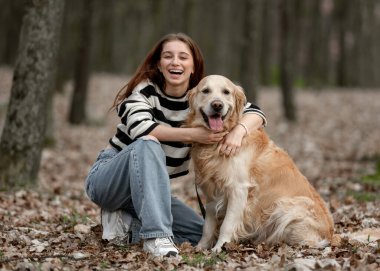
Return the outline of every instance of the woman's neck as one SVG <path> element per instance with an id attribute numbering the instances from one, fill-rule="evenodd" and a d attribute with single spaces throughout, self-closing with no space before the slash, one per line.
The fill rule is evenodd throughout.
<path id="1" fill-rule="evenodd" d="M 169 88 L 167 88 L 164 90 L 165 94 L 166 94 L 173 97 L 180 97 L 184 96 L 187 90 L 187 88 L 183 88 L 182 86 L 180 87 L 172 87 L 172 86 Z"/>

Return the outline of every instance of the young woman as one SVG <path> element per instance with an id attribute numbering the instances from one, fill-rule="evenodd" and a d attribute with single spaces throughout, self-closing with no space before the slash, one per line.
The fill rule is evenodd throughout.
<path id="1" fill-rule="evenodd" d="M 120 118 L 116 133 L 109 141 L 109 146 L 101 151 L 86 180 L 86 192 L 90 199 L 102 208 L 103 239 L 123 241 L 135 243 L 142 239 L 144 250 L 156 256 L 178 255 L 178 250 L 174 243 L 181 243 L 187 241 L 194 245 L 201 239 L 203 220 L 196 212 L 176 198 L 171 196 L 170 179 L 188 174 L 189 145 L 183 142 L 198 142 L 206 144 L 220 143 L 223 154 L 232 155 L 239 151 L 240 144 L 247 131 L 244 126 L 238 125 L 229 133 L 212 131 L 202 127 L 194 128 L 184 128 L 180 127 L 188 112 L 187 91 L 197 85 L 204 75 L 204 62 L 200 49 L 192 39 L 183 33 L 166 35 L 154 46 L 129 82 L 116 96 L 114 106 Z M 242 121 L 248 129 L 256 129 L 266 124 L 265 116 L 257 106 L 247 103 Z"/>

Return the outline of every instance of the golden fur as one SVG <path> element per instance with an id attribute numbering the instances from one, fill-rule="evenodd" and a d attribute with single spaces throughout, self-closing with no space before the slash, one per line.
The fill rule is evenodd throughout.
<path id="1" fill-rule="evenodd" d="M 262 129 L 250 132 L 243 140 L 241 149 L 235 156 L 227 157 L 220 154 L 216 145 L 194 144 L 191 153 L 196 180 L 206 197 L 206 216 L 202 239 L 197 246 L 204 249 L 214 246 L 213 251 L 219 251 L 225 242 L 251 239 L 257 242 L 266 242 L 270 244 L 285 242 L 291 245 L 303 244 L 315 247 L 324 246 L 331 240 L 333 232 L 333 221 L 330 213 L 321 197 L 313 187 L 297 168 L 295 164 L 286 152 L 274 144 Z M 243 90 L 223 76 L 214 75 L 204 78 L 189 94 L 190 113 L 185 125 L 190 127 L 201 126 L 210 127 L 204 116 L 210 112 L 210 104 L 216 101 L 222 102 L 225 108 L 222 112 L 224 114 L 223 129 L 230 130 L 236 126 L 242 114 L 245 97 Z"/>

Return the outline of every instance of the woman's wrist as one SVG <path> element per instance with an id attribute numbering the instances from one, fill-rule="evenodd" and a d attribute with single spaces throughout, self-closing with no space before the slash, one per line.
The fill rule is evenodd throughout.
<path id="1" fill-rule="evenodd" d="M 235 133 L 236 133 L 243 138 L 247 135 L 247 131 L 242 125 L 238 124 L 233 128 L 235 129 L 233 129 Z"/>
<path id="2" fill-rule="evenodd" d="M 239 121 L 238 126 L 239 126 L 243 128 L 245 132 L 244 136 L 248 135 L 249 131 L 248 132 L 248 128 L 244 123 L 240 122 Z"/>
<path id="3" fill-rule="evenodd" d="M 194 130 L 196 129 L 192 128 L 182 128 L 183 130 L 183 138 L 184 140 L 182 141 L 189 142 L 194 142 L 194 136 L 195 132 Z"/>

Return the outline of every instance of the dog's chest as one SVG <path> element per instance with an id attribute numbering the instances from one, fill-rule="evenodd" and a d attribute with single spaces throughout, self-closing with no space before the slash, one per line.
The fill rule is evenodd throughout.
<path id="1" fill-rule="evenodd" d="M 247 152 L 241 151 L 233 157 L 226 157 L 221 155 L 215 150 L 208 148 L 202 148 L 195 151 L 192 156 L 194 162 L 195 170 L 199 182 L 209 185 L 213 185 L 215 189 L 225 190 L 226 188 L 238 183 L 242 184 L 245 183 L 249 183 L 249 173 L 250 157 Z"/>

